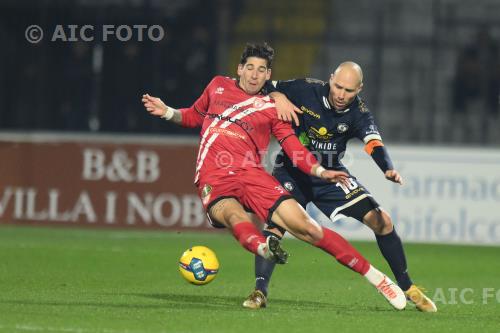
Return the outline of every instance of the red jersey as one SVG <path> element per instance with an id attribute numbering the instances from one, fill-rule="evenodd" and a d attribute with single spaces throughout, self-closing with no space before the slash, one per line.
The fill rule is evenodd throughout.
<path id="1" fill-rule="evenodd" d="M 250 95 L 240 88 L 237 81 L 228 77 L 216 76 L 208 85 L 195 103 L 189 108 L 181 109 L 182 115 L 182 126 L 187 127 L 201 127 L 200 138 L 200 145 L 196 165 L 195 183 L 199 182 L 200 174 L 206 174 L 222 168 L 229 169 L 239 169 L 253 167 L 262 168 L 261 161 L 267 150 L 272 133 L 281 144 L 288 137 L 293 138 L 293 149 L 299 147 L 305 150 L 296 137 L 291 125 L 278 119 L 277 112 L 273 100 L 268 96 L 258 94 Z M 305 172 L 310 172 L 310 167 L 317 161 L 309 156 L 306 167 L 302 167 L 301 162 L 298 166 Z"/>

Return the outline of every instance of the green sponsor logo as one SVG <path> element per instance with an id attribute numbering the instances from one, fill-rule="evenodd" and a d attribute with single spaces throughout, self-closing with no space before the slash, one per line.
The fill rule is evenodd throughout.
<path id="1" fill-rule="evenodd" d="M 303 146 L 308 147 L 310 144 L 310 139 L 307 134 L 306 132 L 301 132 L 298 138 L 299 138 L 299 140 Z"/>

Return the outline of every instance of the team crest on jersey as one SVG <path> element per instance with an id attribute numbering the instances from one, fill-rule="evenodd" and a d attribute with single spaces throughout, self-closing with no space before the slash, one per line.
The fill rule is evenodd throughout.
<path id="1" fill-rule="evenodd" d="M 290 192 L 293 191 L 294 187 L 292 183 L 290 182 L 285 182 L 283 185 L 286 190 Z"/>
<path id="2" fill-rule="evenodd" d="M 337 125 L 337 129 L 338 133 L 345 133 L 348 129 L 349 128 L 347 124 L 345 123 L 340 123 Z"/>
<path id="3" fill-rule="evenodd" d="M 223 94 L 224 90 L 224 88 L 222 87 L 218 87 L 217 89 L 216 87 L 215 94 Z"/>
<path id="4" fill-rule="evenodd" d="M 206 183 L 202 189 L 201 194 L 202 201 L 205 206 L 208 202 L 210 198 L 212 190 L 212 186 Z"/>
<path id="5" fill-rule="evenodd" d="M 261 108 L 265 105 L 265 101 L 264 100 L 260 98 L 256 98 L 253 104 L 254 108 L 260 109 Z"/>
<path id="6" fill-rule="evenodd" d="M 308 136 L 319 141 L 330 141 L 333 136 L 333 134 L 328 131 L 325 127 L 321 127 L 317 130 L 316 128 L 311 126 L 308 131 Z"/>

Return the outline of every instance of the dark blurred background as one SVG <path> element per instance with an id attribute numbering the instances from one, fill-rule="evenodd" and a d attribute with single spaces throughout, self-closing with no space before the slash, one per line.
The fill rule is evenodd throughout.
<path id="1" fill-rule="evenodd" d="M 345 1 L 333 0 L 215 1 L 187 0 L 101 0 L 25 1 L 2 0 L 0 7 L 0 131 L 35 131 L 157 133 L 194 135 L 195 131 L 182 129 L 150 116 L 142 108 L 140 96 L 145 92 L 161 97 L 169 106 L 180 107 L 191 105 L 215 74 L 234 76 L 240 52 L 247 41 L 267 41 L 277 50 L 273 78 L 314 77 L 327 80 L 332 70 L 343 60 L 357 61 L 365 71 L 365 86 L 362 93 L 388 141 L 417 144 L 453 144 L 497 147 L 500 143 L 500 0 L 457 1 L 447 0 L 355 0 Z M 157 43 L 148 39 L 120 41 L 113 37 L 105 43 L 100 34 L 102 25 L 161 25 L 166 33 Z M 94 25 L 94 41 L 84 41 L 77 35 L 77 41 L 50 41 L 56 25 Z M 34 23 L 44 29 L 44 38 L 40 43 L 30 44 L 25 37 L 25 29 Z"/>

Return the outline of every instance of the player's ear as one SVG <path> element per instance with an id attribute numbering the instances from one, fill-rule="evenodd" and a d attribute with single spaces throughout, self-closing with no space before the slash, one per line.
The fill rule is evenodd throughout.
<path id="1" fill-rule="evenodd" d="M 358 88 L 358 93 L 361 92 L 361 91 L 363 87 L 363 83 L 360 83 L 359 87 Z"/>
<path id="2" fill-rule="evenodd" d="M 243 66 L 243 64 L 239 64 L 237 70 L 238 77 L 239 75 L 240 77 L 243 73 L 244 64 Z"/>
<path id="3" fill-rule="evenodd" d="M 271 69 L 267 69 L 266 77 L 266 81 L 270 79 L 271 77 L 272 71 Z"/>

